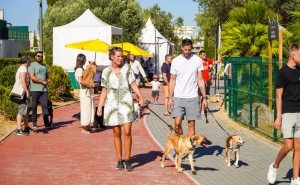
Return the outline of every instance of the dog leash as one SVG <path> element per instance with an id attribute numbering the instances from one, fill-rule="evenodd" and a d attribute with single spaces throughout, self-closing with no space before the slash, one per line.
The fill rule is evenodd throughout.
<path id="1" fill-rule="evenodd" d="M 177 135 L 181 135 L 182 134 L 178 134 L 178 133 L 174 128 L 170 127 L 170 125 L 158 115 L 152 110 L 147 106 L 151 103 L 150 102 L 149 100 L 146 100 L 145 105 L 140 107 L 140 112 L 142 112 L 146 107 L 148 109 L 162 121 L 164 122 L 162 123 L 164 123 L 174 131 Z"/>
<path id="2" fill-rule="evenodd" d="M 231 137 L 231 136 L 221 125 L 214 116 L 211 111 L 208 107 L 205 107 L 204 110 L 205 115 L 206 119 L 206 123 L 208 123 L 207 114 L 208 110 L 212 116 L 215 120 L 216 122 L 219 126 L 227 135 Z"/>

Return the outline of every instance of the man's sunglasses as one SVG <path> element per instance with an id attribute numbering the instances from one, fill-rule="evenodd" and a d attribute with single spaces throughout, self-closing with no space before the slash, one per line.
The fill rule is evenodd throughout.
<path id="1" fill-rule="evenodd" d="M 36 55 L 37 57 L 42 58 L 44 56 L 42 55 Z"/>

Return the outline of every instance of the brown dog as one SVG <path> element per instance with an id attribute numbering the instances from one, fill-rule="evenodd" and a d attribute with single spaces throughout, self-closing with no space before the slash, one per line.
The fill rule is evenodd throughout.
<path id="1" fill-rule="evenodd" d="M 94 83 L 94 76 L 96 72 L 96 65 L 94 61 L 89 61 L 89 64 L 85 70 L 84 69 L 81 85 L 82 85 L 89 88 L 93 87 Z"/>
<path id="2" fill-rule="evenodd" d="M 162 168 L 166 167 L 164 165 L 165 158 L 173 147 L 174 149 L 176 154 L 175 163 L 176 168 L 178 172 L 182 172 L 183 170 L 181 167 L 182 158 L 183 156 L 188 154 L 189 160 L 190 166 L 191 164 L 191 169 L 193 174 L 196 174 L 196 170 L 194 169 L 193 154 L 195 150 L 196 147 L 201 145 L 205 147 L 212 144 L 212 142 L 206 139 L 206 137 L 200 134 L 197 134 L 191 137 L 185 136 L 173 135 L 171 136 L 172 131 L 174 126 L 170 125 L 169 124 L 170 130 L 168 136 L 168 141 L 167 139 L 166 147 L 164 153 L 162 157 L 161 165 L 161 169 Z"/>
<path id="3" fill-rule="evenodd" d="M 243 146 L 244 142 L 242 138 L 239 134 L 234 134 L 236 135 L 229 136 L 226 138 L 225 143 L 225 149 L 226 155 L 225 162 L 227 162 L 229 168 L 231 165 L 230 160 L 230 156 L 231 152 L 234 152 L 235 156 L 234 160 L 234 164 L 237 168 L 238 167 L 238 163 L 240 154 L 240 146 Z"/>

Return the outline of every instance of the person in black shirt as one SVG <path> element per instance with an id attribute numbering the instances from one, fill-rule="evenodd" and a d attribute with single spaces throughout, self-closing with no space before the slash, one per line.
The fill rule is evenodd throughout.
<path id="1" fill-rule="evenodd" d="M 168 109 L 169 92 L 168 89 L 169 88 L 168 86 L 170 79 L 170 73 L 171 63 L 173 59 L 172 55 L 168 54 L 165 57 L 165 61 L 162 66 L 161 69 L 163 81 L 163 87 L 165 96 L 164 107 L 164 116 L 169 116 L 171 115 Z"/>
<path id="2" fill-rule="evenodd" d="M 278 72 L 277 76 L 276 89 L 276 97 L 277 119 L 275 120 L 274 127 L 276 130 L 282 128 L 282 130 L 284 141 L 284 145 L 279 152 L 276 159 L 274 163 L 269 166 L 268 179 L 269 183 L 273 184 L 275 182 L 278 168 L 281 161 L 287 155 L 290 150 L 294 147 L 293 165 L 293 176 L 291 180 L 291 184 L 300 185 L 300 180 L 298 176 L 299 171 L 300 155 L 300 68 L 295 65 L 300 64 L 300 46 L 296 44 L 291 44 L 289 51 L 289 58 L 287 64 L 281 68 Z"/>

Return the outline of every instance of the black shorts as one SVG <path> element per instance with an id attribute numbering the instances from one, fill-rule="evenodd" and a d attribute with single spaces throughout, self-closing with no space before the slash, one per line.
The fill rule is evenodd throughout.
<path id="1" fill-rule="evenodd" d="M 152 91 L 152 97 L 156 97 L 159 96 L 159 91 Z"/>

